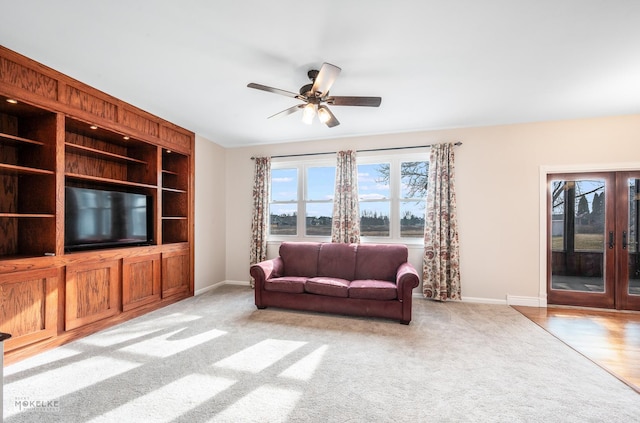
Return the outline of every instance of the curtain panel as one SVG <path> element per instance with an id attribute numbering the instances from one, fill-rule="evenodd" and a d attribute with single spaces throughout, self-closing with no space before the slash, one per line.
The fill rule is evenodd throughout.
<path id="1" fill-rule="evenodd" d="M 267 256 L 267 242 L 269 211 L 269 193 L 271 170 L 271 157 L 256 157 L 255 161 L 253 191 L 253 202 L 251 232 L 250 261 L 251 265 L 265 260 Z M 251 288 L 255 287 L 255 281 L 251 278 L 250 282 Z"/>
<path id="2" fill-rule="evenodd" d="M 454 159 L 454 143 L 431 145 L 429 167 L 425 222 L 423 268 L 423 293 L 425 297 L 442 301 L 450 299 L 455 300 L 461 300 L 458 232 L 456 206 Z"/>
<path id="3" fill-rule="evenodd" d="M 360 243 L 360 218 L 358 198 L 356 151 L 351 150 L 337 152 L 337 159 L 332 224 L 332 232 L 331 236 L 332 242 L 351 243 Z"/>

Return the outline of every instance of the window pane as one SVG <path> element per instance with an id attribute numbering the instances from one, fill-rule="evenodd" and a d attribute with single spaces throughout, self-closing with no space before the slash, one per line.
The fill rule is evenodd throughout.
<path id="1" fill-rule="evenodd" d="M 320 201 L 327 200 L 332 201 L 334 197 L 335 179 L 335 167 L 312 167 L 307 169 L 307 200 L 316 201 Z"/>
<path id="2" fill-rule="evenodd" d="M 358 182 L 359 200 L 378 200 L 390 198 L 389 177 L 389 169 L 390 167 L 388 163 L 383 163 L 381 164 L 366 164 L 358 165 Z"/>
<path id="3" fill-rule="evenodd" d="M 390 232 L 389 228 L 390 202 L 386 201 L 381 201 L 377 202 L 361 202 L 359 203 L 361 219 L 360 223 L 362 236 L 389 236 Z"/>
<path id="4" fill-rule="evenodd" d="M 422 238 L 424 235 L 425 211 L 425 201 L 403 201 L 400 205 L 400 214 L 401 218 L 400 223 L 400 227 L 401 237 L 409 237 Z"/>
<path id="5" fill-rule="evenodd" d="M 428 174 L 428 161 L 420 161 L 418 162 L 401 162 L 401 198 L 426 198 L 426 190 Z"/>
<path id="6" fill-rule="evenodd" d="M 294 168 L 290 169 L 272 169 L 271 176 L 271 201 L 297 201 L 298 197 L 298 178 L 297 169 Z"/>
<path id="7" fill-rule="evenodd" d="M 306 203 L 306 235 L 313 236 L 331 236 L 332 213 L 333 203 Z"/>
<path id="8" fill-rule="evenodd" d="M 297 204 L 293 203 L 294 204 L 270 204 L 270 235 L 297 235 Z"/>

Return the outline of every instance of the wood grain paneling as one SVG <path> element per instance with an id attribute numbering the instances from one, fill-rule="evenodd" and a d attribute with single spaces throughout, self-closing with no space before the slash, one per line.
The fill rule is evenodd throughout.
<path id="1" fill-rule="evenodd" d="M 34 271 L 21 272 L 3 276 L 0 286 L 0 332 L 12 333 L 12 338 L 4 344 L 7 351 L 55 336 L 57 331 L 57 310 L 58 298 L 57 293 L 58 269 L 47 269 Z"/>
<path id="2" fill-rule="evenodd" d="M 4 82 L 15 87 L 35 95 L 52 100 L 57 100 L 57 95 L 58 85 L 57 80 L 6 58 L 0 56 L 0 81 Z"/>
<path id="3" fill-rule="evenodd" d="M 183 293 L 188 292 L 190 284 L 189 257 L 189 250 L 178 251 L 165 253 L 162 254 L 162 297 L 165 298 Z"/>
<path id="4" fill-rule="evenodd" d="M 65 166 L 65 172 L 75 174 L 107 178 L 122 181 L 127 181 L 128 169 L 126 163 L 120 163 L 95 157 L 68 152 L 66 155 Z"/>
<path id="5" fill-rule="evenodd" d="M 55 253 L 56 244 L 55 243 L 55 219 L 52 217 L 48 218 L 18 218 L 18 249 L 21 254 L 36 256 L 41 256 L 47 253 Z"/>
<path id="6" fill-rule="evenodd" d="M 130 128 L 142 133 L 147 134 L 154 137 L 159 137 L 160 129 L 159 123 L 149 119 L 125 107 L 124 107 L 122 111 L 122 120 L 120 123 Z"/>
<path id="7" fill-rule="evenodd" d="M 186 217 L 188 213 L 188 195 L 185 193 L 178 193 L 170 191 L 163 191 L 163 208 L 162 213 L 164 217 Z"/>
<path id="8" fill-rule="evenodd" d="M 188 229 L 189 231 L 188 220 L 185 218 L 179 218 L 173 219 L 163 218 L 162 223 L 162 242 L 167 244 L 170 243 L 179 243 L 188 241 Z"/>
<path id="9" fill-rule="evenodd" d="M 153 302 L 159 301 L 161 297 L 161 258 L 160 254 L 155 254 L 151 255 L 123 259 L 122 303 L 124 312 Z"/>
<path id="10" fill-rule="evenodd" d="M 119 311 L 120 262 L 117 260 L 92 262 L 69 266 L 66 273 L 65 330 L 69 330 L 109 317 L 116 315 Z"/>
<path id="11" fill-rule="evenodd" d="M 65 90 L 64 101 L 70 106 L 79 110 L 90 113 L 91 115 L 114 122 L 116 122 L 117 114 L 117 105 L 75 87 L 67 85 Z"/>
<path id="12" fill-rule="evenodd" d="M 187 152 L 191 151 L 191 143 L 193 138 L 188 134 L 179 131 L 170 127 L 163 125 L 160 129 L 160 139 L 168 142 L 172 145 L 178 147 L 181 152 Z"/>
<path id="13" fill-rule="evenodd" d="M 0 217 L 0 258 L 7 256 L 11 256 L 17 254 L 18 224 L 17 219 Z"/>

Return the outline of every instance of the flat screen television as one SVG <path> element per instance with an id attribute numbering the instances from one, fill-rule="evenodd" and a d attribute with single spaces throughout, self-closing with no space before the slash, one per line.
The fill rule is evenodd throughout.
<path id="1" fill-rule="evenodd" d="M 124 246 L 146 245 L 152 243 L 152 204 L 151 197 L 141 194 L 95 189 L 73 187 L 67 186 L 65 190 L 65 251 L 74 251 L 88 249 Z"/>

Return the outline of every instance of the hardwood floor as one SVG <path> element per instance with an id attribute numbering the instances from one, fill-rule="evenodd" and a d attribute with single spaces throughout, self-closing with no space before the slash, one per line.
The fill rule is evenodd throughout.
<path id="1" fill-rule="evenodd" d="M 545 308 L 514 306 L 515 309 L 571 347 L 605 369 L 635 390 L 640 394 L 640 313 L 634 312 L 615 311 L 570 307 L 551 306 Z"/>

